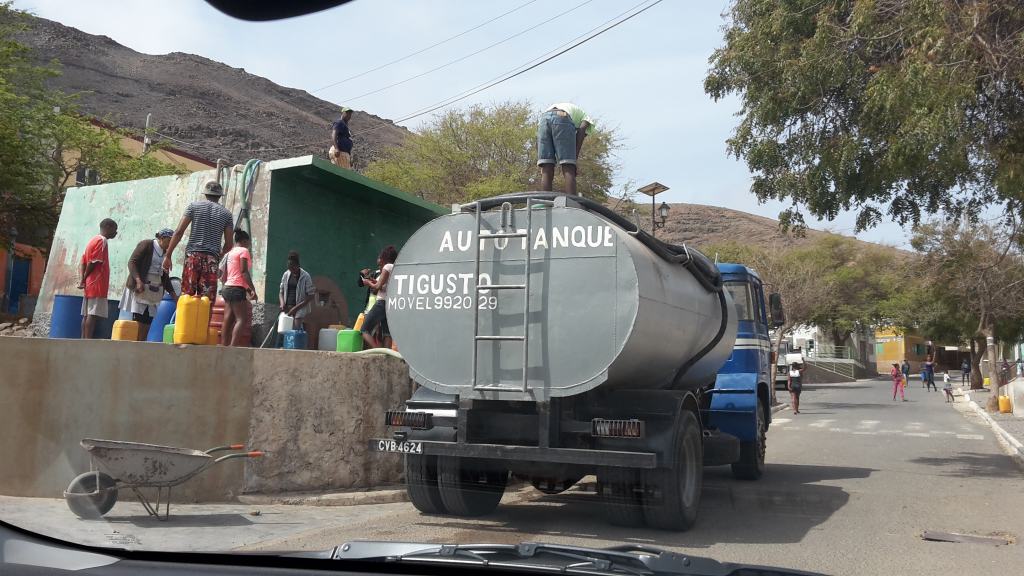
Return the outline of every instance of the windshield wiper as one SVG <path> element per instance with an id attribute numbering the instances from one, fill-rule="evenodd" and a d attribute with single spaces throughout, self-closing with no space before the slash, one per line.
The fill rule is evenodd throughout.
<path id="1" fill-rule="evenodd" d="M 459 564 L 551 573 L 641 576 L 727 576 L 731 574 L 742 574 L 751 568 L 732 564 L 724 564 L 712 559 L 676 553 L 645 545 L 629 544 L 602 549 L 529 542 L 517 544 L 434 544 L 405 542 L 355 541 L 336 547 L 334 559 L 411 563 Z M 756 574 L 807 574 L 793 571 L 758 567 Z"/>

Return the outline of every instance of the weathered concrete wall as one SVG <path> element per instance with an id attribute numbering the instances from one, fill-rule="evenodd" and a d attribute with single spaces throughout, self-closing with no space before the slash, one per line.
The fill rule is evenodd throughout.
<path id="1" fill-rule="evenodd" d="M 0 337 L 0 451 L 4 460 L 0 468 L 0 495 L 59 497 L 74 476 L 89 469 L 88 455 L 78 444 L 85 437 L 150 443 L 198 449 L 239 442 L 268 453 L 262 460 L 233 460 L 218 464 L 172 491 L 174 501 L 224 501 L 244 491 L 266 492 L 368 487 L 399 482 L 401 459 L 366 454 L 367 438 L 385 433 L 383 411 L 402 405 L 412 392 L 406 363 L 391 357 L 301 351 L 166 345 L 117 341 L 41 339 Z"/>
<path id="2" fill-rule="evenodd" d="M 127 272 L 128 259 L 139 241 L 151 237 L 162 228 L 176 228 L 188 204 L 200 198 L 204 182 L 216 178 L 216 170 L 207 170 L 181 176 L 170 176 L 68 189 L 57 226 L 36 308 L 38 312 L 34 324 L 48 326 L 54 294 L 82 294 L 78 288 L 80 259 L 86 243 L 99 232 L 99 222 L 108 216 L 118 222 L 118 236 L 108 243 L 111 268 L 109 299 L 120 300 Z M 269 179 L 261 168 L 252 198 L 250 211 L 253 261 L 253 278 L 258 292 L 263 292 L 265 277 L 267 224 L 269 211 Z M 232 170 L 225 186 L 225 196 L 222 202 L 237 217 L 241 204 L 241 174 Z M 183 268 L 187 235 L 174 254 L 172 275 L 180 275 Z"/>
<path id="3" fill-rule="evenodd" d="M 35 339 L 0 337 L 0 356 L 3 360 L 0 381 L 0 453 L 5 461 L 0 466 L 0 494 L 58 498 L 74 476 L 89 469 L 88 455 L 78 444 L 85 437 L 152 443 L 198 449 L 247 440 L 251 410 L 252 350 L 211 347 L 181 347 L 148 343 Z M 228 500 L 240 491 L 243 463 L 237 460 L 224 462 L 175 489 L 172 493 L 178 501 Z"/>
<path id="4" fill-rule="evenodd" d="M 370 487 L 399 482 L 402 470 L 402 458 L 368 453 L 366 439 L 386 434 L 383 416 L 385 410 L 399 407 L 411 395 L 412 385 L 405 362 L 396 358 L 307 351 L 273 350 L 256 354 L 252 397 L 253 411 L 250 434 L 252 444 L 267 452 L 268 457 L 250 462 L 246 469 L 246 492 L 269 492 Z"/>

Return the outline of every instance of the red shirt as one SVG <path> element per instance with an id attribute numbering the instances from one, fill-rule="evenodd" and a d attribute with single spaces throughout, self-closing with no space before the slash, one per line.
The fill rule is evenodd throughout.
<path id="1" fill-rule="evenodd" d="M 110 272 L 107 242 L 105 237 L 101 235 L 95 235 L 88 243 L 82 256 L 82 262 L 85 267 L 92 262 L 99 262 L 85 279 L 85 298 L 107 298 L 109 287 L 109 276 Z"/>

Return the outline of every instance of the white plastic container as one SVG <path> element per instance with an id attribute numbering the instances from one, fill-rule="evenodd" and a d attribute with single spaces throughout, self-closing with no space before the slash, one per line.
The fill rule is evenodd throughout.
<path id="1" fill-rule="evenodd" d="M 337 345 L 337 338 L 339 330 L 337 329 L 324 328 L 319 331 L 318 344 L 318 350 L 323 351 L 336 351 Z"/>
<path id="2" fill-rule="evenodd" d="M 277 330 L 279 334 L 283 334 L 286 332 L 293 330 L 294 318 L 284 313 L 280 313 L 277 326 Z"/>

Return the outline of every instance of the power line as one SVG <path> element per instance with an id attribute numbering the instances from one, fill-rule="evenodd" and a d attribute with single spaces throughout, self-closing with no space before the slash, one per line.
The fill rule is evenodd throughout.
<path id="1" fill-rule="evenodd" d="M 431 69 L 410 77 L 356 96 L 347 98 L 340 99 L 345 104 L 389 89 L 398 86 L 461 62 L 484 52 L 562 17 L 592 2 L 594 0 L 586 0 L 577 5 L 503 39 L 458 58 Z"/>
<path id="2" fill-rule="evenodd" d="M 463 92 L 436 102 L 391 122 L 382 122 L 376 127 L 359 132 L 359 136 L 425 115 L 455 103 L 528 72 L 586 43 L 661 3 L 663 0 L 645 0 L 585 33 L 566 43 L 508 71 L 486 82 Z M 243 152 L 248 153 L 271 152 L 316 146 L 314 142 L 284 146 L 249 150 L 243 149 L 230 150 L 220 149 L 225 152 Z"/>
<path id="3" fill-rule="evenodd" d="M 404 56 L 335 82 L 314 90 L 311 92 L 319 92 L 344 83 L 390 66 L 408 59 L 467 34 L 536 2 L 538 0 L 529 0 L 529 1 L 464 31 Z"/>

